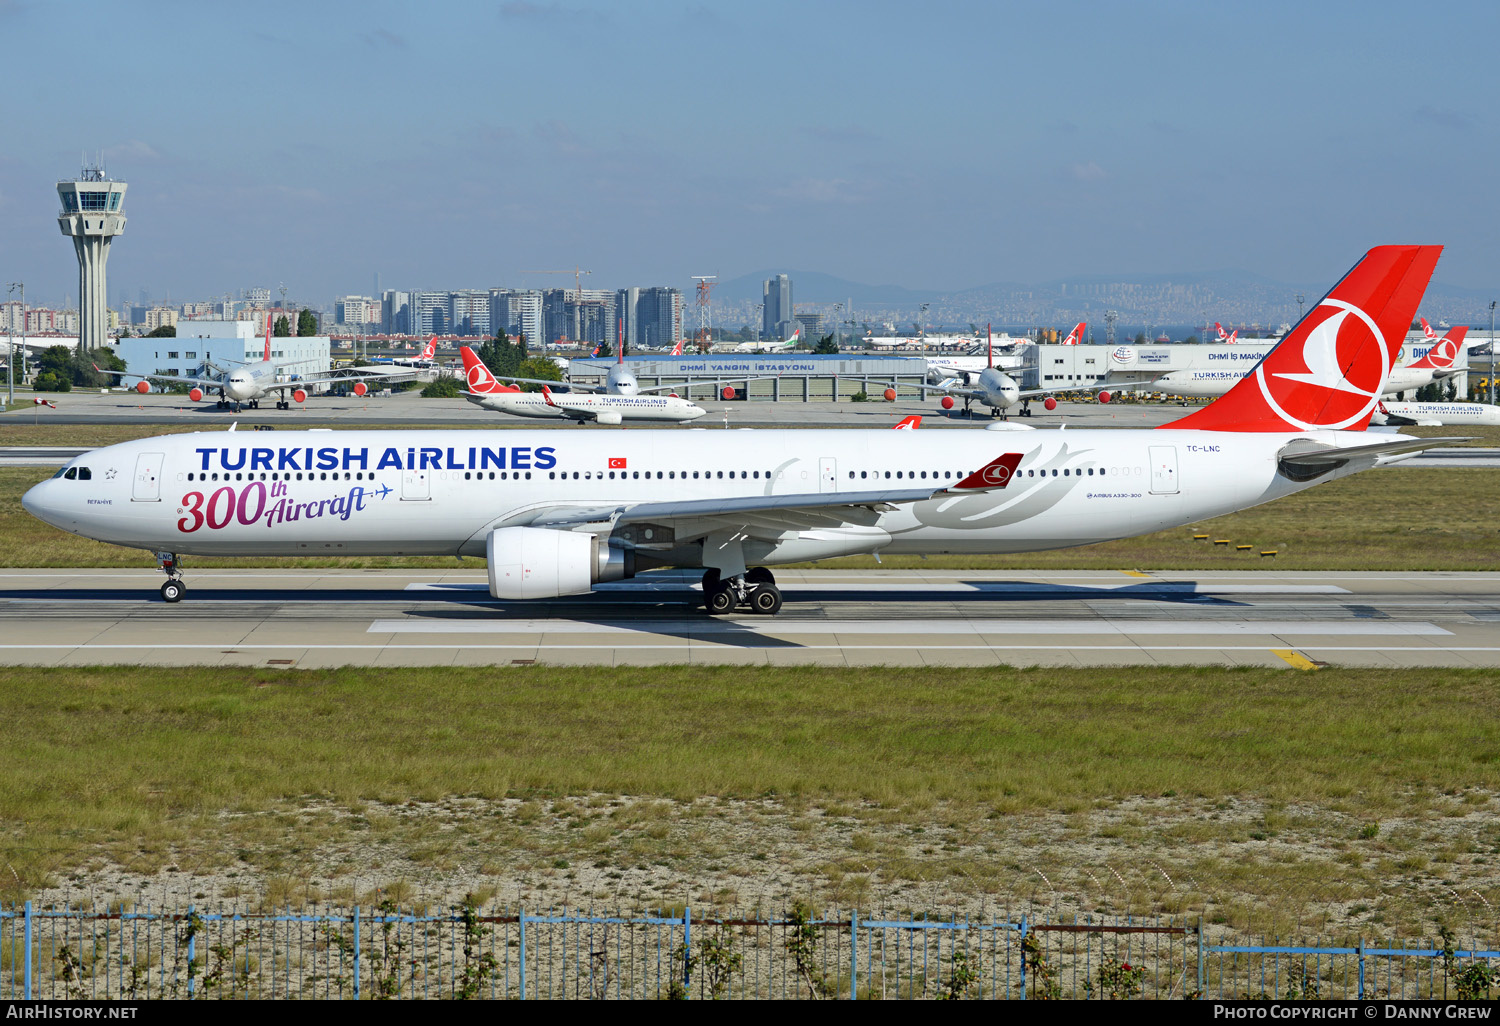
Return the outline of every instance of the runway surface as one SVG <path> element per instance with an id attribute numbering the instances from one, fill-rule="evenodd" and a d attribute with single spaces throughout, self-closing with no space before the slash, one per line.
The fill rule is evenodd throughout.
<path id="1" fill-rule="evenodd" d="M 1219 664 L 1311 668 L 1319 664 L 1393 667 L 1500 666 L 1500 573 L 1214 573 L 902 571 L 779 571 L 786 606 L 778 617 L 709 617 L 701 611 L 695 576 L 664 572 L 606 586 L 593 595 L 541 603 L 498 602 L 489 596 L 483 572 L 195 570 L 187 567 L 188 598 L 176 606 L 163 603 L 156 590 L 162 578 L 148 570 L 0 570 L 0 664 L 57 665 L 113 664 L 289 666 L 767 664 L 969 666 Z"/>

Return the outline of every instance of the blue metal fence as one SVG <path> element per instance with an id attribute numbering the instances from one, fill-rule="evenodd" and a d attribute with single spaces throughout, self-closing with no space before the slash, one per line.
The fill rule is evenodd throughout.
<path id="1" fill-rule="evenodd" d="M 1201 923 L 1089 916 L 976 920 L 955 917 L 863 916 L 857 911 L 817 914 L 800 907 L 782 915 L 696 916 L 687 908 L 650 915 L 621 915 L 572 910 L 537 912 L 459 906 L 442 913 L 402 911 L 393 907 L 274 912 L 32 907 L 0 907 L 0 999 L 263 998 L 898 998 L 1412 998 L 1485 996 L 1500 967 L 1500 951 L 1444 943 L 1327 945 L 1251 944 L 1230 936 L 1206 936 Z"/>

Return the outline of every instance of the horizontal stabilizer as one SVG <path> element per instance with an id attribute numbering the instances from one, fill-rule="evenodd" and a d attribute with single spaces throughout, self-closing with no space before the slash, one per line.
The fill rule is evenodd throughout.
<path id="1" fill-rule="evenodd" d="M 1345 463 L 1351 460 L 1413 453 L 1430 448 L 1446 446 L 1474 440 L 1470 437 L 1417 438 L 1402 435 L 1399 441 L 1386 441 L 1350 446 L 1325 446 L 1304 438 L 1295 440 L 1282 449 L 1278 458 L 1283 463 L 1308 466 Z"/>

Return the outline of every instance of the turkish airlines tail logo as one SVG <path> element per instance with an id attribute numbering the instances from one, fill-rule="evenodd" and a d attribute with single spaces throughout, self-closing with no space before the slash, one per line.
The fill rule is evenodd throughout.
<path id="1" fill-rule="evenodd" d="M 1219 322 L 1215 322 L 1215 328 L 1217 332 L 1217 341 L 1224 344 L 1234 344 L 1237 340 L 1238 329 L 1227 335 Z"/>
<path id="2" fill-rule="evenodd" d="M 433 335 L 422 351 L 419 357 L 420 360 L 430 360 L 434 358 L 436 345 L 436 336 Z"/>
<path id="3" fill-rule="evenodd" d="M 1444 337 L 1432 339 L 1433 344 L 1425 356 L 1409 366 L 1413 369 L 1431 369 L 1444 370 L 1452 367 L 1462 349 L 1468 326 L 1461 326 L 1450 330 Z M 1426 323 L 1424 319 L 1423 324 L 1425 329 Z"/>
<path id="4" fill-rule="evenodd" d="M 1065 338 L 1061 344 L 1066 345 L 1077 345 L 1082 343 L 1087 325 L 1086 322 L 1079 322 L 1069 335 Z"/>
<path id="5" fill-rule="evenodd" d="M 675 344 L 670 355 L 677 356 L 683 355 L 683 349 L 686 339 L 679 339 Z"/>
<path id="6" fill-rule="evenodd" d="M 479 394 L 491 394 L 502 390 L 500 385 L 488 368 L 468 346 L 463 346 L 460 351 L 465 368 L 468 391 Z"/>
<path id="7" fill-rule="evenodd" d="M 914 430 L 920 427 L 922 418 L 921 415 L 912 415 L 903 419 L 892 427 L 896 430 Z"/>
<path id="8" fill-rule="evenodd" d="M 1424 317 L 1420 319 L 1420 323 L 1425 339 L 1430 341 L 1434 341 L 1439 337 L 1436 331 L 1432 328 L 1427 319 Z"/>
<path id="9" fill-rule="evenodd" d="M 1441 246 L 1383 246 L 1372 249 L 1254 369 L 1217 402 L 1164 427 L 1252 431 L 1363 430 L 1368 424 L 1441 253 Z"/>

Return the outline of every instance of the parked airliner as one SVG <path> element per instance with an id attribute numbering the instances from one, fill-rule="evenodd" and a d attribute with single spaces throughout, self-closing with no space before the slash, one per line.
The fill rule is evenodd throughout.
<path id="1" fill-rule="evenodd" d="M 1420 426 L 1471 425 L 1476 426 L 1500 426 L 1500 406 L 1474 402 L 1399 402 L 1382 400 L 1372 417 L 1372 423 L 1377 425 Z"/>
<path id="2" fill-rule="evenodd" d="M 460 351 L 464 363 L 468 388 L 465 395 L 468 400 L 484 408 L 524 417 L 550 419 L 570 419 L 580 423 L 592 422 L 604 425 L 617 425 L 627 420 L 682 423 L 699 418 L 706 413 L 705 409 L 674 395 L 666 396 L 554 393 L 549 388 L 558 382 L 537 382 L 543 386 L 541 393 L 525 393 L 515 386 L 505 387 L 469 347 L 463 346 Z M 513 381 L 531 379 L 503 379 Z"/>
<path id="3" fill-rule="evenodd" d="M 292 374 L 297 362 L 273 360 L 271 356 L 271 323 L 268 317 L 263 360 L 241 364 L 236 369 L 225 371 L 218 377 L 179 376 L 129 371 L 110 371 L 94 366 L 97 372 L 119 376 L 143 378 L 134 388 L 143 395 L 150 392 L 149 381 L 171 382 L 190 385 L 189 396 L 193 402 L 201 401 L 207 393 L 219 392 L 218 407 L 240 411 L 242 406 L 258 409 L 260 399 L 276 397 L 276 409 L 289 409 L 292 401 L 303 404 L 308 396 L 307 388 L 316 384 L 333 382 L 352 383 L 354 395 L 363 396 L 368 390 L 365 380 L 409 375 L 365 368 L 355 373 L 331 373 L 308 376 Z"/>
<path id="4" fill-rule="evenodd" d="M 973 402 L 979 402 L 1004 417 L 1010 409 L 1020 403 L 1027 403 L 1031 398 L 1056 392 L 1056 388 L 1045 388 L 1022 390 L 1012 376 L 995 366 L 992 344 L 988 344 L 983 368 L 976 373 L 964 371 L 936 384 L 908 384 L 923 391 L 944 393 L 939 405 L 945 410 L 952 410 L 961 399 L 966 414 Z M 1079 323 L 1073 334 L 1080 334 L 1085 325 Z M 1055 401 L 1049 399 L 1049 410 L 1056 407 Z M 1029 415 L 1029 408 L 1023 408 L 1023 415 Z M 1104 401 L 1109 401 L 1106 393 Z"/>
<path id="5" fill-rule="evenodd" d="M 1463 348 L 1467 327 L 1461 326 L 1450 330 L 1444 337 L 1434 341 L 1429 350 L 1423 357 L 1405 366 L 1394 367 L 1389 372 L 1382 387 L 1382 395 L 1392 395 L 1417 389 L 1460 372 L 1453 364 Z M 1244 369 L 1209 370 L 1205 369 L 1172 371 L 1145 382 L 1130 386 L 1138 390 L 1158 391 L 1186 397 L 1217 397 L 1225 394 L 1255 368 Z"/>
<path id="6" fill-rule="evenodd" d="M 1441 251 L 1439 246 L 1384 246 L 1371 250 L 1245 380 L 1212 404 L 1160 429 L 991 431 L 787 430 L 589 432 L 460 430 L 373 430 L 281 432 L 270 438 L 231 431 L 170 435 L 115 444 L 82 455 L 23 496 L 25 510 L 53 526 L 82 536 L 153 552 L 167 577 L 161 596 L 172 603 L 184 597 L 180 555 L 257 556 L 457 554 L 487 558 L 490 594 L 505 602 L 576 595 L 658 565 L 703 568 L 704 603 L 709 612 L 776 612 L 783 602 L 769 566 L 821 558 L 868 553 L 1008 553 L 1076 546 L 1189 524 L 1263 503 L 1452 441 L 1369 435 L 1364 432 Z"/>

